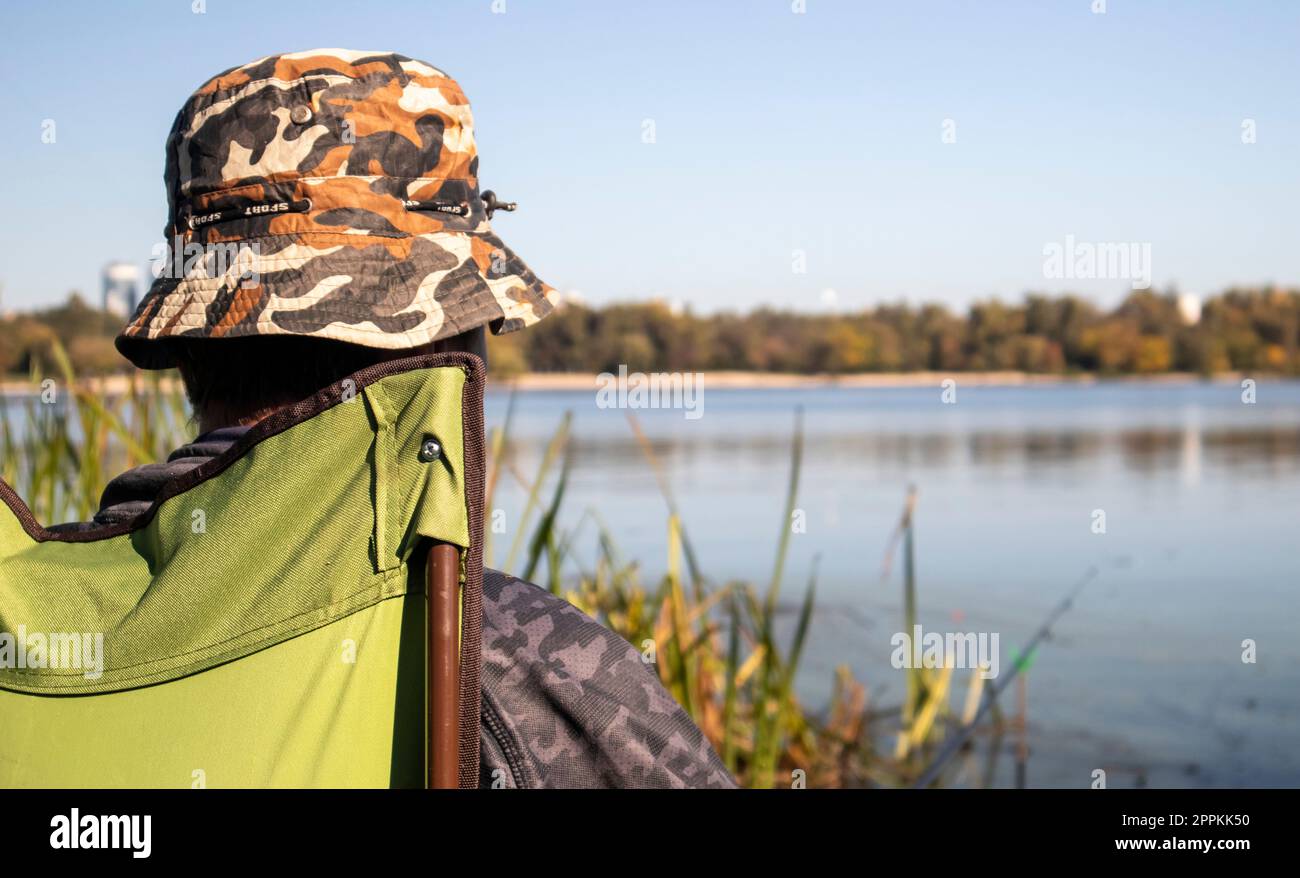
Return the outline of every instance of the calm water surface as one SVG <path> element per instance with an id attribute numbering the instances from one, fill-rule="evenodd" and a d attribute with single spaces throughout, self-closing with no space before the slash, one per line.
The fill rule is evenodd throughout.
<path id="1" fill-rule="evenodd" d="M 707 390 L 700 420 L 667 409 L 636 412 L 664 466 L 701 564 L 712 580 L 769 580 L 779 534 L 795 409 L 804 410 L 805 454 L 798 505 L 806 514 L 807 532 L 793 536 L 783 596 L 795 605 L 819 555 L 819 608 L 799 691 L 812 706 L 826 703 L 835 666 L 849 665 L 878 705 L 898 703 L 904 675 L 889 664 L 891 635 L 902 627 L 899 575 L 881 581 L 882 558 L 909 483 L 919 490 L 915 535 L 921 624 L 930 630 L 999 632 L 1004 670 L 1016 648 L 1091 565 L 1099 571 L 1037 656 L 1028 677 L 1030 785 L 1087 786 L 1094 768 L 1106 768 L 1110 786 L 1300 785 L 1300 648 L 1293 630 L 1300 617 L 1300 532 L 1300 382 L 1260 382 L 1255 405 L 1243 404 L 1237 384 L 1126 383 L 1005 388 L 959 387 L 957 404 L 942 404 L 939 389 Z M 648 578 L 663 572 L 667 508 L 622 410 L 598 409 L 592 392 L 519 393 L 511 433 L 520 470 L 531 475 L 564 412 L 572 410 L 574 465 L 562 521 L 573 528 L 588 508 L 598 510 L 626 558 L 640 561 Z M 507 479 L 495 500 L 511 522 L 523 505 L 523 490 Z M 498 389 L 488 394 L 488 427 L 502 424 L 508 394 Z M 589 569 L 595 556 L 595 532 L 587 525 L 576 543 L 579 561 Z M 1240 660 L 1246 638 L 1257 643 L 1257 663 Z M 1003 758 L 994 783 L 1007 784 L 1012 766 Z M 1094 510 L 1105 512 L 1106 533 L 1093 533 Z"/>

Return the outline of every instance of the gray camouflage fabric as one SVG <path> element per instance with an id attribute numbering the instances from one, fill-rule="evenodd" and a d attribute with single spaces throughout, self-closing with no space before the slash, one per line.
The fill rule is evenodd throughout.
<path id="1" fill-rule="evenodd" d="M 483 587 L 481 786 L 536 788 L 731 788 L 735 784 L 708 741 L 662 686 L 653 669 L 630 644 L 566 602 L 535 585 L 497 571 L 486 570 Z"/>
<path id="2" fill-rule="evenodd" d="M 535 585 L 494 570 L 484 570 L 480 739 L 480 788 L 733 788 L 735 783 L 701 731 L 662 686 L 653 669 L 630 644 L 570 604 Z M 249 428 L 231 427 L 209 432 L 172 453 L 167 462 L 130 469 L 108 483 L 94 522 L 74 522 L 49 528 L 58 531 L 82 530 L 130 518 L 147 509 L 165 483 L 228 449 Z"/>

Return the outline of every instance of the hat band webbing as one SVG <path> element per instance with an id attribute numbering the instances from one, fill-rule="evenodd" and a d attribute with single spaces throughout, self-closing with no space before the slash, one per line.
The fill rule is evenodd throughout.
<path id="1" fill-rule="evenodd" d="M 209 225 L 239 219 L 245 219 L 289 213 L 302 213 L 311 209 L 312 203 L 310 198 L 291 201 L 249 201 L 219 210 L 211 210 L 201 214 L 190 214 L 186 223 L 191 230 Z"/>
<path id="2" fill-rule="evenodd" d="M 409 211 L 431 211 L 462 216 L 468 215 L 469 207 L 467 203 L 436 200 L 403 200 L 403 206 Z"/>

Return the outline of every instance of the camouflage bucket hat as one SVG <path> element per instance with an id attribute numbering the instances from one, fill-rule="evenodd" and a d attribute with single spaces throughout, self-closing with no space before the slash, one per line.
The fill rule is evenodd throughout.
<path id="1" fill-rule="evenodd" d="M 324 49 L 264 58 L 218 75 L 193 93 L 177 116 L 168 139 L 165 179 L 169 200 L 168 255 L 156 280 L 116 342 L 120 352 L 140 368 L 165 368 L 174 364 L 162 339 L 291 335 L 327 338 L 376 348 L 409 349 L 486 324 L 499 334 L 534 324 L 550 312 L 550 290 L 492 231 L 488 222 L 496 205 L 492 193 L 479 194 L 471 109 L 458 83 L 436 68 L 397 54 Z"/>

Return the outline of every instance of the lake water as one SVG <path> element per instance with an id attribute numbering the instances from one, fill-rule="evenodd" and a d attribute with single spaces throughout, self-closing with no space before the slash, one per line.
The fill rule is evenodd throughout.
<path id="1" fill-rule="evenodd" d="M 804 411 L 805 449 L 799 496 L 807 531 L 793 535 L 783 595 L 793 609 L 819 556 L 818 611 L 798 691 L 812 707 L 826 703 L 835 666 L 848 664 L 878 706 L 899 702 L 905 673 L 892 667 L 890 637 L 902 629 L 900 572 L 882 581 L 882 559 L 910 483 L 919 491 L 915 522 L 920 622 L 926 630 L 999 633 L 1002 668 L 1089 566 L 1098 571 L 1038 653 L 1028 675 L 1029 785 L 1086 787 L 1099 767 L 1113 786 L 1300 786 L 1300 557 L 1300 383 L 1262 381 L 1250 405 L 1236 383 L 1138 383 L 958 388 L 955 404 L 942 403 L 940 388 L 875 389 L 705 390 L 704 416 L 694 421 L 671 409 L 635 412 L 664 467 L 701 565 L 711 580 L 769 581 L 781 527 L 795 409 Z M 592 507 L 615 535 L 624 557 L 641 561 L 648 581 L 663 573 L 667 507 L 622 410 L 597 408 L 593 391 L 518 393 L 511 435 L 520 471 L 531 476 L 564 411 L 573 411 L 573 467 L 561 521 L 570 528 Z M 507 477 L 495 498 L 511 523 L 523 505 L 524 491 Z M 588 526 L 575 542 L 579 562 L 589 569 L 595 557 L 595 531 Z M 488 427 L 502 424 L 508 394 L 497 389 L 488 394 Z M 1011 759 L 1003 757 L 994 784 L 1011 783 Z M 1255 641 L 1256 662 L 1242 662 L 1243 640 Z M 1095 533 L 1098 509 L 1105 513 L 1105 533 Z M 498 541 L 498 564 L 511 535 Z"/>

